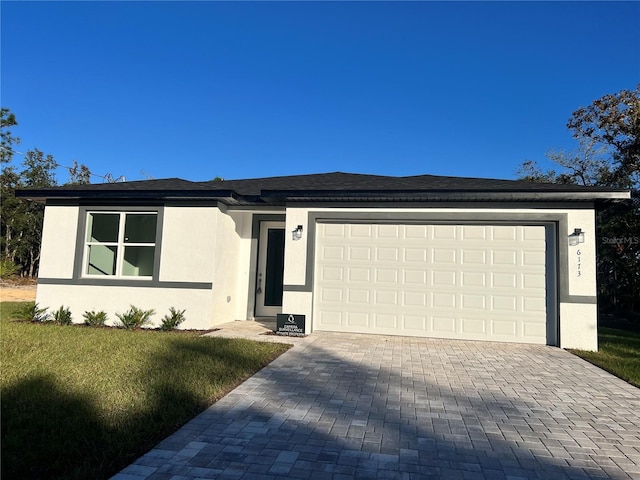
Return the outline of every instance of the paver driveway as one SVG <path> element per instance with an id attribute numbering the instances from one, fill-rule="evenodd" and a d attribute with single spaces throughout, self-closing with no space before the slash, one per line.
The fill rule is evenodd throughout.
<path id="1" fill-rule="evenodd" d="M 191 479 L 202 478 L 257 479 L 290 478 L 313 479 L 382 478 L 512 479 L 529 478 L 640 478 L 640 391 L 565 351 L 553 347 L 376 336 L 314 333 L 179 430 L 113 478 L 124 479 Z"/>

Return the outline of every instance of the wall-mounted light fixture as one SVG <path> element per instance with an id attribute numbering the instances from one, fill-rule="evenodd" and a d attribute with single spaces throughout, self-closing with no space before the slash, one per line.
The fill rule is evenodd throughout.
<path id="1" fill-rule="evenodd" d="M 584 243 L 584 232 L 579 228 L 575 228 L 573 233 L 569 235 L 569 246 L 575 246 L 581 243 Z"/>
<path id="2" fill-rule="evenodd" d="M 292 231 L 292 238 L 294 241 L 299 240 L 302 238 L 303 227 L 302 225 L 298 225 L 297 228 Z"/>

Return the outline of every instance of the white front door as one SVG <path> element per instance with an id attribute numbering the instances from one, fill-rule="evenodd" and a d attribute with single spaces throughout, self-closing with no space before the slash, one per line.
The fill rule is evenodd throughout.
<path id="1" fill-rule="evenodd" d="M 284 222 L 261 222 L 259 243 L 258 262 L 258 271 L 256 285 L 256 307 L 255 316 L 275 316 L 282 311 L 283 281 L 284 260 L 285 226 Z"/>

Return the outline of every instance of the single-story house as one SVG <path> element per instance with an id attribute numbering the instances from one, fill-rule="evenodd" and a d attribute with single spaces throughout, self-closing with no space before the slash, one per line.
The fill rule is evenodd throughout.
<path id="1" fill-rule="evenodd" d="M 596 244 L 595 209 L 597 205 L 631 198 L 625 190 L 502 180 L 424 175 L 404 177 L 334 173 L 223 181 L 193 182 L 175 178 L 107 184 L 79 185 L 18 191 L 18 196 L 46 203 L 37 294 L 38 305 L 54 309 L 68 305 L 76 322 L 88 310 L 105 310 L 112 321 L 131 305 L 156 311 L 155 322 L 171 307 L 186 309 L 184 328 L 209 329 L 224 322 L 274 316 L 279 313 L 305 315 L 305 332 L 330 331 L 544 344 L 568 348 L 597 350 Z"/>

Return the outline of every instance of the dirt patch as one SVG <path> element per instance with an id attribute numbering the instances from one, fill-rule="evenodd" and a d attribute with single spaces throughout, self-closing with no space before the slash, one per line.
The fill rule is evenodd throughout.
<path id="1" fill-rule="evenodd" d="M 0 301 L 4 302 L 31 301 L 35 301 L 36 295 L 36 284 L 34 283 L 24 285 L 2 282 L 0 285 Z"/>

